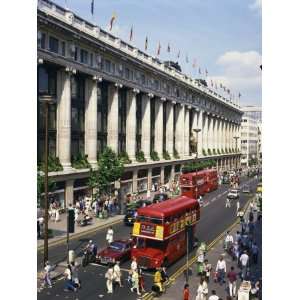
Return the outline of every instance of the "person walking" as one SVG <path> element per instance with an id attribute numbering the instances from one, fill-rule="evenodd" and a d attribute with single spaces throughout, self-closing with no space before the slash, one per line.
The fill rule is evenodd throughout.
<path id="1" fill-rule="evenodd" d="M 240 203 L 238 198 L 236 201 L 236 211 L 238 217 L 238 213 L 240 209 Z"/>
<path id="2" fill-rule="evenodd" d="M 59 209 L 58 207 L 55 211 L 55 223 L 60 221 L 60 216 Z"/>
<path id="3" fill-rule="evenodd" d="M 230 198 L 227 197 L 226 199 L 225 208 L 228 208 L 226 207 L 230 208 L 231 206 L 231 202 Z"/>
<path id="4" fill-rule="evenodd" d="M 132 272 L 137 271 L 138 265 L 137 264 L 136 257 L 133 257 L 132 260 L 131 266 L 131 270 Z"/>
<path id="5" fill-rule="evenodd" d="M 220 298 L 216 295 L 216 291 L 214 290 L 212 290 L 211 295 L 208 299 L 209 300 L 220 300 Z"/>
<path id="6" fill-rule="evenodd" d="M 132 292 L 135 291 L 137 292 L 137 295 L 141 295 L 139 288 L 139 275 L 136 269 L 134 272 L 133 270 L 132 277 L 132 285 L 131 290 Z"/>
<path id="7" fill-rule="evenodd" d="M 247 251 L 244 251 L 242 255 L 240 257 L 241 268 L 242 270 L 241 277 L 244 281 L 245 280 L 247 271 L 248 264 L 249 260 L 249 255 L 248 257 Z"/>
<path id="8" fill-rule="evenodd" d="M 202 278 L 201 276 L 197 291 L 196 299 L 194 300 L 207 300 L 208 290 L 208 286 L 203 276 Z"/>
<path id="9" fill-rule="evenodd" d="M 232 246 L 234 241 L 233 236 L 229 233 L 231 232 L 227 231 L 224 241 L 224 249 L 228 251 L 230 250 Z"/>
<path id="10" fill-rule="evenodd" d="M 139 286 L 139 291 L 144 293 L 145 291 L 146 293 L 145 288 L 145 283 L 143 275 L 142 270 L 140 267 L 138 270 L 138 275 L 139 275 L 138 279 L 139 281 L 138 280 Z"/>
<path id="11" fill-rule="evenodd" d="M 113 238 L 114 232 L 112 226 L 110 226 L 107 232 L 106 237 L 107 244 L 109 245 L 113 242 Z"/>
<path id="12" fill-rule="evenodd" d="M 45 265 L 44 272 L 45 272 L 44 275 L 44 283 L 45 287 L 47 285 L 50 287 L 48 288 L 52 288 L 52 285 L 50 273 L 52 269 L 51 265 L 50 264 L 48 260 Z"/>
<path id="13" fill-rule="evenodd" d="M 227 275 L 229 287 L 229 293 L 231 297 L 235 297 L 236 295 L 236 289 L 237 275 L 235 271 L 234 272 L 234 267 L 232 266 L 230 271 Z"/>
<path id="14" fill-rule="evenodd" d="M 222 284 L 225 283 L 224 276 L 225 278 L 226 268 L 226 263 L 223 257 L 224 256 L 220 256 L 220 257 L 217 263 L 216 270 L 218 277 L 219 282 L 222 287 Z"/>
<path id="15" fill-rule="evenodd" d="M 71 262 L 71 269 L 72 277 L 72 281 L 75 287 L 80 289 L 81 287 L 81 286 L 78 273 L 79 273 L 78 267 L 79 269 L 79 264 L 74 262 Z"/>
<path id="16" fill-rule="evenodd" d="M 207 259 L 205 259 L 204 262 L 204 272 L 205 280 L 208 284 L 209 283 L 211 270 L 212 268 L 211 264 L 209 264 Z"/>
<path id="17" fill-rule="evenodd" d="M 257 265 L 258 261 L 258 257 L 259 249 L 256 242 L 254 242 L 252 246 L 251 252 L 252 254 L 252 260 L 255 265 Z"/>
<path id="18" fill-rule="evenodd" d="M 184 286 L 183 296 L 183 300 L 190 300 L 189 286 L 190 285 L 186 283 Z"/>
<path id="19" fill-rule="evenodd" d="M 40 223 L 38 218 L 37 223 L 37 236 L 39 240 L 41 237 L 41 228 Z"/>
<path id="20" fill-rule="evenodd" d="M 160 269 L 156 269 L 156 271 L 154 275 L 154 285 L 158 287 L 159 288 L 159 292 L 163 292 L 162 282 L 162 278 Z"/>
<path id="21" fill-rule="evenodd" d="M 118 261 L 117 261 L 113 268 L 114 275 L 115 281 L 115 282 L 119 284 L 120 287 L 123 287 L 121 278 L 122 276 L 120 266 L 119 267 L 120 262 Z"/>
<path id="22" fill-rule="evenodd" d="M 114 274 L 113 269 L 114 268 L 110 267 L 109 268 L 105 274 L 106 282 L 107 289 L 107 293 L 113 293 L 113 278 Z"/>

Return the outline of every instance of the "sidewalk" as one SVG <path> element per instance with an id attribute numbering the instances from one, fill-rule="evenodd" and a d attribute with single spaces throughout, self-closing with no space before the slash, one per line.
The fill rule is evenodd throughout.
<path id="1" fill-rule="evenodd" d="M 226 262 L 226 268 L 228 273 L 232 265 L 234 267 L 236 272 L 239 273 L 241 269 L 237 266 L 237 262 L 232 260 L 232 258 L 224 251 L 223 244 L 223 236 L 207 253 L 206 257 L 208 261 L 212 266 L 212 270 L 209 283 L 208 284 L 208 289 L 209 293 L 207 298 L 211 295 L 211 291 L 215 290 L 217 295 L 222 299 L 225 300 L 229 294 L 228 289 L 228 281 L 226 277 L 226 284 L 221 285 L 214 282 L 213 277 L 217 262 L 220 256 L 223 255 L 224 259 Z M 186 282 L 185 274 L 183 273 L 174 281 L 171 284 L 164 295 L 163 295 L 158 299 L 165 300 L 183 300 L 183 289 Z M 254 236 L 255 236 L 254 240 L 256 241 L 260 251 L 259 252 L 258 264 L 250 266 L 250 273 L 251 281 L 255 281 L 261 279 L 262 274 L 261 265 L 261 253 L 262 255 L 261 246 L 261 223 L 256 222 L 255 231 Z M 189 277 L 190 300 L 194 300 L 196 298 L 199 281 L 199 277 L 197 275 L 196 266 L 195 262 L 190 268 L 192 272 Z M 234 238 L 236 231 L 241 231 L 240 224 L 238 224 L 230 231 Z M 238 275 L 237 288 L 236 292 L 238 292 L 238 289 L 241 283 L 239 276 Z M 237 297 L 232 299 L 239 299 Z"/>

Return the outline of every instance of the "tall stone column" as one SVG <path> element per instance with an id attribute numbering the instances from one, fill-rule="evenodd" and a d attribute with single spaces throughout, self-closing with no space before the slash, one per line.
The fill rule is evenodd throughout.
<path id="1" fill-rule="evenodd" d="M 164 176 L 165 172 L 164 171 L 164 167 L 161 167 L 160 178 L 161 185 L 165 184 L 164 183 Z"/>
<path id="2" fill-rule="evenodd" d="M 151 190 L 152 186 L 152 168 L 149 168 L 148 171 L 148 179 L 147 177 L 148 181 L 147 179 L 148 183 L 147 181 L 148 186 L 148 190 Z"/>
<path id="3" fill-rule="evenodd" d="M 198 134 L 198 143 L 197 145 L 198 157 L 202 157 L 203 156 L 202 152 L 203 142 L 203 111 L 199 111 L 198 114 L 198 129 L 202 129 L 201 130 Z"/>
<path id="4" fill-rule="evenodd" d="M 184 121 L 185 109 L 184 105 L 181 104 L 176 106 L 176 121 L 175 140 L 175 147 L 181 159 L 184 155 Z"/>
<path id="5" fill-rule="evenodd" d="M 57 151 L 59 159 L 64 169 L 71 169 L 71 83 L 70 72 L 63 70 L 59 70 L 57 73 Z"/>
<path id="6" fill-rule="evenodd" d="M 207 155 L 208 147 L 208 118 L 207 114 L 204 114 L 203 117 L 203 148 L 205 151 Z"/>
<path id="7" fill-rule="evenodd" d="M 119 87 L 123 87 L 121 85 L 115 84 L 110 84 L 108 87 L 108 112 L 107 133 L 107 144 L 114 152 L 118 153 L 118 125 L 119 105 L 118 100 L 119 102 L 118 91 Z"/>
<path id="8" fill-rule="evenodd" d="M 74 203 L 74 180 L 67 180 L 65 183 L 65 203 L 68 208 L 70 204 L 73 205 Z"/>
<path id="9" fill-rule="evenodd" d="M 159 157 L 162 158 L 163 156 L 163 103 L 161 99 L 156 98 L 155 101 L 155 129 L 154 148 L 156 152 L 157 152 Z"/>
<path id="10" fill-rule="evenodd" d="M 89 163 L 93 166 L 97 166 L 97 81 L 90 78 L 86 78 L 85 81 L 85 154 L 87 154 Z"/>
<path id="11" fill-rule="evenodd" d="M 171 171 L 169 183 L 170 183 L 174 180 L 175 176 L 175 165 L 173 165 L 175 164 L 171 165 Z"/>
<path id="12" fill-rule="evenodd" d="M 213 126 L 212 117 L 210 116 L 208 116 L 208 150 L 209 148 L 212 152 L 213 146 L 212 142 L 213 136 Z"/>
<path id="13" fill-rule="evenodd" d="M 219 117 L 217 120 L 217 150 L 221 150 L 221 121 Z"/>
<path id="14" fill-rule="evenodd" d="M 172 159 L 173 158 L 173 154 L 174 144 L 173 146 L 174 140 L 174 125 L 173 121 L 174 117 L 174 105 L 173 103 L 168 101 L 167 103 L 166 110 L 166 149 Z"/>
<path id="15" fill-rule="evenodd" d="M 228 143 L 229 139 L 228 138 L 228 123 L 226 119 L 225 122 L 225 148 L 228 149 L 229 148 L 228 145 L 229 147 Z"/>
<path id="16" fill-rule="evenodd" d="M 215 149 L 216 152 L 217 150 L 217 120 L 214 116 L 212 119 L 213 119 L 213 147 L 211 148 Z"/>
<path id="17" fill-rule="evenodd" d="M 135 89 L 131 90 L 127 90 L 126 100 L 127 115 L 126 116 L 126 150 L 130 160 L 135 161 L 136 143 L 136 126 L 137 128 L 136 119 L 136 96 L 139 91 Z"/>
<path id="18" fill-rule="evenodd" d="M 188 157 L 189 156 L 190 144 L 190 134 L 189 130 L 190 114 L 190 110 L 189 112 L 190 107 L 186 106 L 185 109 L 185 114 L 184 112 L 185 117 L 184 124 L 184 156 Z"/>
<path id="19" fill-rule="evenodd" d="M 145 158 L 148 160 L 150 159 L 150 137 L 151 133 L 150 120 L 150 99 L 149 95 L 143 94 L 142 97 L 142 119 L 141 130 L 142 134 L 141 143 L 141 149 L 144 153 Z"/>

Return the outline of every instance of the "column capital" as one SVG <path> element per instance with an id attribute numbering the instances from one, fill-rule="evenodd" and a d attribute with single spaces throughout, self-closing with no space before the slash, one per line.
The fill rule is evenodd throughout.
<path id="1" fill-rule="evenodd" d="M 65 67 L 65 72 L 68 73 L 76 74 L 77 72 L 77 70 L 71 67 L 67 67 L 69 66 Z"/>
<path id="2" fill-rule="evenodd" d="M 165 102 L 166 101 L 166 97 L 161 97 L 161 101 Z"/>
<path id="3" fill-rule="evenodd" d="M 123 86 L 124 85 L 120 83 L 116 83 L 113 85 L 117 88 L 122 88 Z"/>
<path id="4" fill-rule="evenodd" d="M 176 105 L 178 103 L 176 101 L 172 100 L 171 103 L 172 104 Z"/>
<path id="5" fill-rule="evenodd" d="M 43 59 L 42 58 L 38 58 L 37 60 L 37 64 L 40 65 L 44 63 Z"/>
<path id="6" fill-rule="evenodd" d="M 191 105 L 187 105 L 187 109 L 191 110 L 190 109 L 192 108 Z"/>
<path id="7" fill-rule="evenodd" d="M 198 108 L 194 109 L 198 112 L 200 112 L 200 109 Z"/>
<path id="8" fill-rule="evenodd" d="M 94 75 L 93 78 L 93 80 L 98 82 L 102 82 L 102 77 Z"/>
<path id="9" fill-rule="evenodd" d="M 133 93 L 138 94 L 140 93 L 140 90 L 136 88 L 133 88 L 132 92 L 133 90 Z"/>
<path id="10" fill-rule="evenodd" d="M 151 98 L 155 97 L 154 96 L 154 94 L 152 93 L 148 93 L 148 97 Z"/>

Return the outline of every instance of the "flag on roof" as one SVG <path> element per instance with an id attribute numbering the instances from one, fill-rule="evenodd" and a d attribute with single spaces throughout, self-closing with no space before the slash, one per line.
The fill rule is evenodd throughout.
<path id="1" fill-rule="evenodd" d="M 213 81 L 211 79 L 211 85 L 213 88 Z"/>
<path id="2" fill-rule="evenodd" d="M 157 52 L 157 56 L 159 56 L 160 55 L 161 45 L 159 41 Z"/>
<path id="3" fill-rule="evenodd" d="M 239 91 L 238 97 L 240 98 L 241 97 L 241 93 Z"/>
<path id="4" fill-rule="evenodd" d="M 194 59 L 193 62 L 192 67 L 195 68 L 197 63 L 196 59 Z"/>
<path id="5" fill-rule="evenodd" d="M 198 70 L 199 74 L 201 74 L 201 70 L 200 66 Z"/>
<path id="6" fill-rule="evenodd" d="M 208 72 L 206 68 L 205 70 L 206 78 L 208 76 Z"/>
<path id="7" fill-rule="evenodd" d="M 148 48 L 148 38 L 146 35 L 145 44 L 145 52 Z"/>
<path id="8" fill-rule="evenodd" d="M 180 51 L 179 49 L 177 56 L 178 60 L 180 56 Z"/>
<path id="9" fill-rule="evenodd" d="M 94 15 L 94 0 L 92 0 L 91 3 L 91 14 Z"/>
<path id="10" fill-rule="evenodd" d="M 133 37 L 133 26 L 131 26 L 130 35 L 130 36 L 129 40 L 132 41 Z"/>
<path id="11" fill-rule="evenodd" d="M 111 32 L 114 23 L 116 19 L 116 13 L 114 12 L 110 21 L 110 29 L 109 29 Z"/>
<path id="12" fill-rule="evenodd" d="M 170 53 L 170 44 L 168 42 L 167 52 Z"/>

